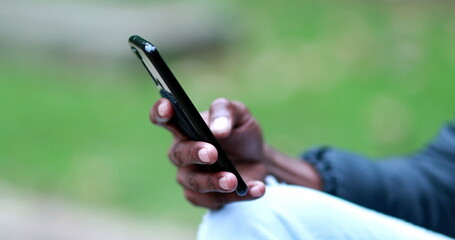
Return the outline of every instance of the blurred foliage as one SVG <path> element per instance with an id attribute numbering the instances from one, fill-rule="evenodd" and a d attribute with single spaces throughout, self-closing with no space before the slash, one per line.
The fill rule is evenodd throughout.
<path id="1" fill-rule="evenodd" d="M 240 1 L 222 2 L 232 22 L 225 27 L 239 28 L 242 33 L 238 40 L 215 52 L 169 57 L 162 53 L 200 110 L 206 109 L 214 98 L 221 96 L 245 102 L 262 125 L 267 141 L 279 149 L 294 155 L 312 146 L 324 144 L 352 150 L 374 157 L 409 153 L 424 145 L 436 132 L 439 127 L 454 116 L 455 58 L 455 5 L 448 1 L 288 1 Z M 0 138 L 0 179 L 23 188 L 65 196 L 84 203 L 128 209 L 149 216 L 169 218 L 196 225 L 202 211 L 187 204 L 175 180 L 175 170 L 165 157 L 171 140 L 168 133 L 150 124 L 147 118 L 149 109 L 158 96 L 145 71 L 134 57 L 117 61 L 85 57 L 57 56 L 38 50 L 2 56 L 0 64 L 0 107 L 1 111 Z"/>

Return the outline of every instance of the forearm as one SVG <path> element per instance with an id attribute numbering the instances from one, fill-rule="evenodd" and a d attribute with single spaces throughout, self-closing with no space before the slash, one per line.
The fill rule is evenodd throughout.
<path id="1" fill-rule="evenodd" d="M 265 161 L 268 174 L 274 176 L 278 181 L 285 182 L 289 184 L 300 185 L 319 190 L 322 190 L 323 182 L 322 184 L 321 178 L 318 172 L 312 165 L 305 161 L 301 161 L 300 159 L 294 158 L 284 154 L 274 149 L 268 145 L 264 145 L 264 150 L 267 160 Z"/>

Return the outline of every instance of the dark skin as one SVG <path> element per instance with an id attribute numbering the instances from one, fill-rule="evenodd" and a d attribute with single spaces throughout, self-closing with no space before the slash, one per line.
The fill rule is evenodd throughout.
<path id="1" fill-rule="evenodd" d="M 169 122 L 175 114 L 170 102 L 166 99 L 162 98 L 155 103 L 150 114 L 150 118 L 153 123 L 170 131 L 174 137 L 173 143 L 168 153 L 168 157 L 177 168 L 177 180 L 183 188 L 186 199 L 194 205 L 214 209 L 218 209 L 224 205 L 232 202 L 256 199 L 262 197 L 265 193 L 266 188 L 263 182 L 266 175 L 272 175 L 280 181 L 292 184 L 304 186 L 316 189 L 322 189 L 322 183 L 318 172 L 308 163 L 281 153 L 264 142 L 261 129 L 257 121 L 250 113 L 246 106 L 242 103 L 221 98 L 215 100 L 208 111 L 200 113 L 248 186 L 248 193 L 244 196 L 239 196 L 234 192 L 237 185 L 237 178 L 231 172 L 209 172 L 201 171 L 200 165 L 213 164 L 217 159 L 218 153 L 214 146 L 206 142 L 190 141 L 177 127 Z"/>

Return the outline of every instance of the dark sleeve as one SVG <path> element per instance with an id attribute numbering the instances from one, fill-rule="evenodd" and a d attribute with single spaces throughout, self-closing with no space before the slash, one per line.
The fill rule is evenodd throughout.
<path id="1" fill-rule="evenodd" d="M 455 123 L 442 129 L 437 137 L 422 151 L 410 156 L 393 158 L 382 161 L 372 161 L 362 156 L 344 151 L 328 148 L 319 148 L 311 150 L 303 155 L 304 159 L 312 163 L 321 174 L 324 185 L 324 191 L 358 204 L 405 220 L 455 238 Z"/>

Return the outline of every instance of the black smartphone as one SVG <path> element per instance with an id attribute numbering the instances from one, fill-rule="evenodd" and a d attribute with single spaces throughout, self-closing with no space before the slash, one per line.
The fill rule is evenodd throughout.
<path id="1" fill-rule="evenodd" d="M 161 96 L 168 99 L 172 104 L 174 109 L 175 115 L 173 119 L 190 140 L 207 142 L 213 145 L 218 150 L 218 160 L 214 164 L 203 166 L 209 171 L 217 172 L 220 171 L 227 171 L 232 173 L 236 176 L 238 183 L 236 193 L 241 196 L 245 195 L 248 190 L 247 186 L 242 178 L 214 136 L 185 92 L 159 53 L 155 46 L 146 40 L 136 35 L 129 37 L 129 42 L 131 49 L 140 60 L 145 67 L 158 88 Z"/>

